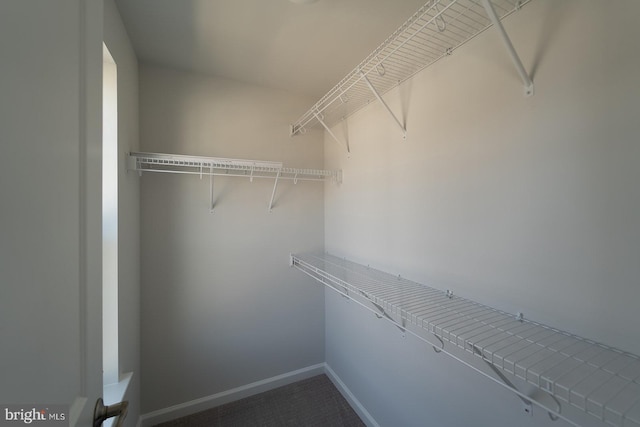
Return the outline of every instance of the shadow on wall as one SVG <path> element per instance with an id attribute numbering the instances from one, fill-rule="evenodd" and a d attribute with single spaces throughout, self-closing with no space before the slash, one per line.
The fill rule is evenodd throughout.
<path id="1" fill-rule="evenodd" d="M 556 39 L 558 30 L 562 27 L 567 18 L 568 7 L 568 3 L 549 2 L 543 14 L 544 19 L 540 28 L 539 35 L 530 70 L 530 78 L 535 81 L 536 72 L 544 59 L 544 53 L 549 51 L 549 46 L 552 41 Z"/>

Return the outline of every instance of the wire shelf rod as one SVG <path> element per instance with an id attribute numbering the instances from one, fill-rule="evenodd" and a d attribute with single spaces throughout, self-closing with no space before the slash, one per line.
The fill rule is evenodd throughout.
<path id="1" fill-rule="evenodd" d="M 439 326 L 445 330 L 448 335 L 451 336 L 453 330 L 455 330 L 454 327 L 461 325 L 468 325 L 470 322 L 475 323 L 474 317 L 481 312 L 485 312 L 481 307 L 473 306 L 464 311 L 460 311 L 457 315 L 456 313 L 452 313 L 452 320 L 449 322 L 443 323 Z"/>
<path id="2" fill-rule="evenodd" d="M 398 34 L 397 36 L 393 37 L 393 41 L 389 43 L 394 45 L 394 42 L 399 42 L 397 46 L 393 46 L 390 50 L 378 63 L 383 63 L 393 55 L 397 50 L 401 48 L 407 43 L 415 37 L 421 32 L 429 25 L 435 22 L 435 20 L 449 9 L 454 3 L 450 3 L 449 5 L 445 6 L 444 10 L 440 11 L 422 24 L 418 23 L 418 28 L 414 28 L 408 29 Z M 439 1 L 434 3 L 435 5 L 439 4 Z M 407 37 L 401 40 L 403 35 Z M 371 70 L 371 69 L 365 73 L 368 74 Z M 415 22 L 419 22 L 419 19 L 415 21 Z"/>
<path id="3" fill-rule="evenodd" d="M 390 60 L 381 61 L 374 67 L 375 73 L 369 73 L 372 75 L 380 75 L 380 72 L 385 68 L 395 65 L 402 67 L 403 65 L 409 64 L 413 67 L 420 68 L 425 61 L 431 61 L 443 52 L 439 49 L 437 50 L 430 46 L 420 45 L 419 40 L 415 40 L 414 42 L 408 43 L 397 51 L 395 57 Z"/>
<path id="4" fill-rule="evenodd" d="M 435 302 L 432 307 L 427 309 L 416 312 L 416 317 L 422 319 L 427 320 L 427 328 L 436 323 L 442 315 L 455 315 L 457 314 L 455 310 L 453 310 L 456 306 L 460 306 L 466 303 L 463 301 L 456 300 L 450 305 L 445 305 L 439 302 Z"/>
<path id="5" fill-rule="evenodd" d="M 397 85 L 407 80 L 426 67 L 432 64 L 494 25 L 485 7 L 481 4 L 482 0 L 430 0 L 415 13 L 328 92 L 306 113 L 301 116 L 292 126 L 292 135 L 318 123 L 313 112 L 323 113 L 326 117 L 325 124 L 330 127 L 338 121 L 344 119 L 369 103 L 369 99 L 357 99 L 352 94 L 359 82 L 359 72 L 369 77 L 381 95 Z M 492 0 L 493 8 L 500 19 L 504 19 L 529 1 Z M 389 78 L 372 80 L 381 66 L 387 70 Z M 338 114 L 334 110 L 341 106 L 345 108 Z M 341 100 L 349 98 L 347 103 Z M 392 66 L 396 70 L 391 73 Z"/>
<path id="6" fill-rule="evenodd" d="M 502 332 L 498 329 L 502 324 L 511 323 L 512 318 L 494 310 L 484 308 L 481 315 L 478 315 L 468 318 L 471 323 L 477 327 L 473 328 L 462 328 L 461 330 L 455 329 L 450 331 L 449 333 L 453 339 L 471 339 L 490 330 L 494 330 L 498 332 Z M 472 333 L 474 335 L 468 335 Z"/>
<path id="7" fill-rule="evenodd" d="M 426 309 L 433 304 L 425 303 L 425 299 L 434 298 L 439 297 L 438 292 L 435 291 L 426 293 L 418 292 L 415 297 L 410 301 L 403 301 L 401 300 L 398 304 L 398 310 L 403 316 L 410 317 L 410 315 L 414 319 L 418 318 L 416 314 L 417 311 Z"/>
<path id="8" fill-rule="evenodd" d="M 488 317 L 493 320 L 490 324 L 475 317 L 468 317 L 469 320 L 479 325 L 479 327 L 474 330 L 476 336 L 482 334 L 485 340 L 492 337 L 502 334 L 508 335 L 511 331 L 511 329 L 520 325 L 514 323 L 513 318 L 500 314 L 494 317 Z M 447 339 L 454 343 L 459 339 L 455 332 L 447 331 Z M 426 321 L 425 327 L 429 327 L 429 322 Z M 465 340 L 470 340 L 470 337 L 465 337 Z M 505 328 L 505 325 L 509 325 L 509 329 Z M 479 341 L 475 341 L 476 347 Z"/>
<path id="9" fill-rule="evenodd" d="M 198 175 L 207 176 L 215 176 L 232 177 L 266 179 L 275 179 L 275 175 L 253 175 L 245 173 L 209 172 L 209 171 L 201 173 L 196 171 L 184 171 L 166 170 L 154 168 L 146 168 L 142 169 L 135 169 L 136 171 L 141 172 L 167 173 L 172 174 Z M 312 177 L 298 176 L 297 178 L 294 176 L 287 176 L 283 175 L 278 179 L 283 180 L 318 181 L 326 181 L 326 177 Z"/>
<path id="10" fill-rule="evenodd" d="M 474 336 L 492 329 L 495 330 L 491 324 L 496 324 L 501 321 L 505 323 L 506 319 L 498 313 L 486 313 L 485 315 L 475 317 L 479 320 L 472 319 L 468 319 L 468 325 L 453 330 L 449 332 L 449 341 L 462 348 L 465 348 L 466 342 Z"/>
<path id="11" fill-rule="evenodd" d="M 209 176 L 209 211 L 213 214 L 215 205 L 213 176 L 239 177 L 248 178 L 251 183 L 255 178 L 266 179 L 274 179 L 274 184 L 267 211 L 271 212 L 274 204 L 277 187 L 279 180 L 292 180 L 294 185 L 301 181 L 324 181 L 331 179 L 339 185 L 342 175 L 340 170 L 325 170 L 304 168 L 300 169 L 283 167 L 282 163 L 278 162 L 236 159 L 191 156 L 155 153 L 141 153 L 131 152 L 128 158 L 128 168 L 141 174 L 145 172 L 198 175 L 201 180 L 203 176 Z"/>
<path id="12" fill-rule="evenodd" d="M 527 336 L 523 337 L 515 336 L 518 338 L 517 342 L 508 348 L 504 347 L 495 352 L 501 354 L 500 358 L 502 361 L 504 367 L 505 362 L 515 363 L 515 359 L 520 361 L 520 353 L 526 350 L 527 355 L 535 354 L 544 348 L 532 339 L 542 334 L 537 330 L 532 332 Z"/>
<path id="13" fill-rule="evenodd" d="M 493 367 L 527 382 L 550 394 L 555 400 L 569 405 L 614 426 L 640 426 L 640 357 L 536 322 L 521 320 L 510 314 L 455 296 L 447 296 L 441 291 L 328 255 L 316 256 L 293 256 L 293 265 L 317 280 L 322 275 L 321 282 L 374 312 L 382 308 L 384 318 L 402 328 L 407 324 L 417 326 L 417 331 L 407 330 L 436 348 L 441 347 L 442 343 L 435 343 L 419 332 L 430 334 L 490 363 Z M 573 424 L 579 425 L 560 414 L 560 408 L 551 408 L 534 402 L 555 416 L 559 416 Z M 416 292 L 416 285 L 430 290 L 423 294 Z M 425 297 L 425 306 L 415 299 Z"/>
<path id="14" fill-rule="evenodd" d="M 422 321 L 424 327 L 428 327 L 437 321 L 434 317 L 434 310 L 433 309 L 426 311 L 419 311 L 415 313 L 415 316 Z M 445 309 L 449 312 L 454 315 L 459 315 L 458 311 L 451 309 L 454 307 L 444 307 L 443 309 L 441 303 L 435 303 L 436 312 L 439 308 L 440 310 Z M 513 322 L 513 319 L 509 318 L 504 319 L 509 322 Z M 473 317 L 468 318 L 475 321 Z"/>
<path id="15" fill-rule="evenodd" d="M 430 294 L 428 293 L 421 292 L 418 290 L 408 290 L 399 294 L 398 292 L 390 291 L 377 293 L 374 289 L 369 289 L 366 293 L 373 293 L 372 297 L 376 297 L 382 299 L 391 304 L 394 305 L 398 304 L 399 311 L 402 311 L 401 304 L 407 304 L 406 301 L 410 298 L 415 301 L 416 304 L 419 304 L 421 299 L 422 300 L 425 298 L 434 297 L 436 292 Z"/>
<path id="16" fill-rule="evenodd" d="M 494 377 L 453 353 L 443 347 L 437 351 L 448 356 L 497 384 L 509 390 L 522 399 L 528 401 L 546 411 L 558 419 L 562 419 L 571 425 L 577 427 L 582 427 L 571 419 L 561 413 L 559 409 L 551 408 L 544 404 L 524 394 L 509 384 L 502 382 L 502 380 Z M 356 303 L 377 316 L 390 322 L 396 326 L 402 328 L 394 319 L 384 316 L 378 316 L 378 312 L 365 303 L 353 298 L 353 294 L 344 291 L 339 287 L 334 287 L 330 280 L 327 282 L 317 276 L 318 272 L 317 268 L 305 262 L 298 258 L 294 258 L 291 265 L 303 273 L 327 286 L 345 298 Z M 440 343 L 434 343 L 428 338 L 412 330 L 406 329 L 407 332 L 431 346 L 435 348 L 440 346 Z M 338 281 L 341 279 L 334 278 Z"/>
<path id="17" fill-rule="evenodd" d="M 438 56 L 442 52 L 431 52 L 412 50 L 410 45 L 406 48 L 399 52 L 395 60 L 381 63 L 375 73 L 370 73 L 369 76 L 376 81 L 381 83 L 386 82 L 387 85 L 391 83 L 395 84 L 406 76 L 408 70 L 412 70 L 419 69 L 424 61 L 431 61 Z M 382 74 L 383 70 L 386 73 Z"/>
<path id="18" fill-rule="evenodd" d="M 515 367 L 522 359 L 531 356 L 540 354 L 544 349 L 544 347 L 531 340 L 519 341 L 519 344 L 513 347 L 510 352 L 502 357 L 503 365 L 504 369 L 513 374 L 516 375 Z M 535 337 L 541 333 L 539 332 L 536 334 L 531 335 L 531 337 Z M 505 363 L 509 364 L 508 367 Z"/>
<path id="19" fill-rule="evenodd" d="M 310 180 L 324 180 L 328 178 L 339 179 L 341 171 L 331 170 L 284 168 L 281 163 L 261 161 L 200 157 L 162 154 L 156 153 L 130 153 L 130 169 L 140 172 L 160 172 L 205 175 L 236 176 L 244 176 L 252 178 L 275 178 L 275 176 L 265 175 L 259 175 L 266 173 L 276 174 L 280 173 L 282 179 Z M 244 173 L 232 173 L 228 171 L 239 171 Z"/>
<path id="20" fill-rule="evenodd" d="M 297 130 L 304 127 L 315 118 L 316 112 L 323 112 L 342 97 L 346 93 L 350 91 L 356 84 L 360 83 L 361 79 L 360 73 L 363 67 L 359 66 L 348 75 L 329 93 L 314 105 L 314 107 L 306 114 L 304 119 L 298 124 L 293 125 L 294 133 L 295 134 Z M 365 75 L 371 70 L 365 71 Z"/>
<path id="21" fill-rule="evenodd" d="M 366 275 L 359 272 L 354 272 L 349 275 L 349 279 L 354 281 L 357 285 L 367 286 L 372 289 L 382 289 L 389 292 L 400 291 L 400 292 L 405 291 L 433 291 L 422 287 L 414 286 L 400 282 L 396 283 L 386 283 L 382 281 L 375 278 L 368 278 Z"/>
<path id="22" fill-rule="evenodd" d="M 384 65 L 385 74 L 381 76 L 378 72 L 370 74 L 372 81 L 376 81 L 380 83 L 384 83 L 388 84 L 400 80 L 407 74 L 407 70 L 415 70 L 420 68 L 422 63 L 426 61 L 431 61 L 438 54 L 436 53 L 413 51 L 408 48 L 398 53 L 397 57 L 393 62 L 381 63 L 380 66 Z"/>
<path id="23" fill-rule="evenodd" d="M 393 54 L 394 50 L 403 46 L 403 44 L 412 39 L 426 29 L 433 31 L 437 27 L 438 18 L 442 21 L 442 17 L 446 15 L 448 10 L 454 6 L 455 2 L 451 2 L 445 6 L 442 10 L 438 10 L 438 5 L 443 2 L 438 0 L 429 6 L 429 3 L 415 14 L 407 23 L 393 34 L 379 47 L 379 51 L 387 51 L 389 52 L 384 59 Z M 366 59 L 371 59 L 372 55 Z"/>

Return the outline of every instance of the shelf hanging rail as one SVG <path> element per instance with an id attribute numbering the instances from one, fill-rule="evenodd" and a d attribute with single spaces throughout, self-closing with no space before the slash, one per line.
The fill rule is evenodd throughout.
<path id="1" fill-rule="evenodd" d="M 525 95 L 533 95 L 533 83 L 523 66 L 507 34 L 502 25 L 501 20 L 518 10 L 531 0 L 429 0 L 364 60 L 295 122 L 290 127 L 291 137 L 319 124 L 327 129 L 356 112 L 375 99 L 381 100 L 384 107 L 402 131 L 403 138 L 406 138 L 406 126 L 382 99 L 383 95 L 393 88 L 444 57 L 452 54 L 455 50 L 493 25 L 497 28 L 525 86 Z M 334 134 L 330 132 L 331 137 L 340 142 Z"/>
<path id="2" fill-rule="evenodd" d="M 274 179 L 274 185 L 268 208 L 270 212 L 273 208 L 277 185 L 279 180 L 293 180 L 295 185 L 300 181 L 332 181 L 337 184 L 342 183 L 342 170 L 305 169 L 284 167 L 281 162 L 211 157 L 192 156 L 172 154 L 131 152 L 128 156 L 128 169 L 139 173 L 148 172 L 197 175 L 201 178 L 208 175 L 210 179 L 210 210 L 213 211 L 214 205 L 213 176 L 239 177 L 248 178 L 251 183 L 255 178 L 266 179 Z"/>
<path id="3" fill-rule="evenodd" d="M 454 295 L 449 291 L 442 291 L 327 254 L 298 254 L 290 256 L 290 265 L 342 295 L 431 345 L 439 353 L 444 353 L 518 395 L 526 405 L 531 403 L 544 409 L 553 420 L 560 418 L 573 425 L 580 427 L 583 418 L 576 420 L 579 415 L 596 418 L 605 424 L 617 427 L 640 427 L 640 357 L 542 324 L 524 319 L 522 315 L 513 315 Z M 533 386 L 550 397 L 552 404 L 546 404 L 521 392 L 505 376 L 510 375 Z M 498 378 L 472 364 L 478 358 L 487 364 Z M 570 415 L 567 408 L 575 412 Z"/>

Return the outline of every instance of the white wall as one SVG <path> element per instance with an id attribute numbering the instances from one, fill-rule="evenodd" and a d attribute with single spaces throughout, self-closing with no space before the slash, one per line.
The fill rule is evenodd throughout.
<path id="1" fill-rule="evenodd" d="M 0 132 L 0 280 L 0 373 L 0 402 L 34 404 L 52 403 L 71 404 L 80 396 L 89 397 L 83 413 L 79 404 L 74 415 L 87 422 L 101 387 L 100 269 L 100 144 L 102 36 L 102 4 L 97 1 L 62 0 L 55 2 L 29 2 L 11 0 L 0 2 Z"/>
<path id="2" fill-rule="evenodd" d="M 81 233 L 80 220 L 82 202 L 79 183 L 82 140 L 80 71 L 81 55 L 79 47 L 80 31 L 78 3 L 66 0 L 54 6 L 8 1 L 0 6 L 0 53 L 3 59 L 0 63 L 0 143 L 2 154 L 0 158 L 0 316 L 0 339 L 2 346 L 0 353 L 0 370 L 3 374 L 0 402 L 37 402 L 57 396 L 57 403 L 71 403 L 79 385 L 80 327 L 78 323 L 80 292 L 79 274 L 82 262 L 79 255 Z"/>
<path id="3" fill-rule="evenodd" d="M 142 380 L 143 412 L 147 413 L 190 401 L 319 363 L 324 361 L 324 304 L 322 290 L 288 267 L 288 253 L 323 247 L 323 183 L 279 182 L 272 213 L 267 210 L 274 181 L 215 177 L 214 186 L 216 205 L 213 213 L 209 213 L 209 180 L 192 176 L 146 173 L 141 178 L 142 279 Z M 141 147 L 142 151 L 280 161 L 286 166 L 323 168 L 322 132 L 311 132 L 302 138 L 289 139 L 287 123 L 312 101 L 276 91 L 200 75 L 145 66 L 140 67 L 140 101 Z"/>
<path id="4" fill-rule="evenodd" d="M 140 180 L 136 173 L 127 172 L 127 152 L 139 150 L 138 83 L 138 66 L 136 57 L 116 6 L 113 0 L 104 0 L 104 40 L 117 65 L 118 109 L 118 269 L 119 362 L 120 373 L 134 372 L 126 397 L 130 404 L 125 425 L 136 425 L 140 412 L 140 225 Z"/>
<path id="5" fill-rule="evenodd" d="M 345 170 L 341 187 L 325 187 L 325 244 L 328 251 L 514 313 L 521 311 L 527 317 L 640 355 L 640 340 L 636 316 L 640 292 L 640 228 L 637 221 L 640 216 L 640 143 L 640 86 L 636 80 L 640 62 L 640 28 L 633 22 L 640 12 L 640 3 L 628 0 L 609 2 L 536 0 L 505 21 L 506 28 L 535 83 L 535 97 L 524 98 L 523 87 L 496 33 L 489 31 L 385 96 L 393 110 L 405 116 L 409 135 L 404 142 L 394 123 L 379 104 L 374 104 L 347 120 L 351 157 L 325 135 L 325 167 Z M 326 361 L 383 426 L 453 425 L 545 425 L 547 418 L 541 410 L 532 418 L 522 417 L 518 400 L 481 377 L 441 357 L 411 338 L 399 339 L 397 330 L 336 296 L 326 295 Z M 334 131 L 343 136 L 345 127 L 337 125 Z"/>

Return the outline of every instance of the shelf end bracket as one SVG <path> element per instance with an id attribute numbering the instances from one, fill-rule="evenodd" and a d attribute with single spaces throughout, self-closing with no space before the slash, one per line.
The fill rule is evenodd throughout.
<path id="1" fill-rule="evenodd" d="M 531 78 L 525 69 L 505 29 L 497 15 L 493 6 L 490 0 L 482 0 L 483 5 L 488 16 L 494 26 L 498 31 L 518 73 L 520 76 L 524 84 L 524 93 L 526 97 L 534 95 L 534 85 Z"/>
<path id="2" fill-rule="evenodd" d="M 138 164 L 137 158 L 130 153 L 128 153 L 127 160 L 127 170 L 130 171 L 137 171 L 138 167 L 137 162 Z"/>

